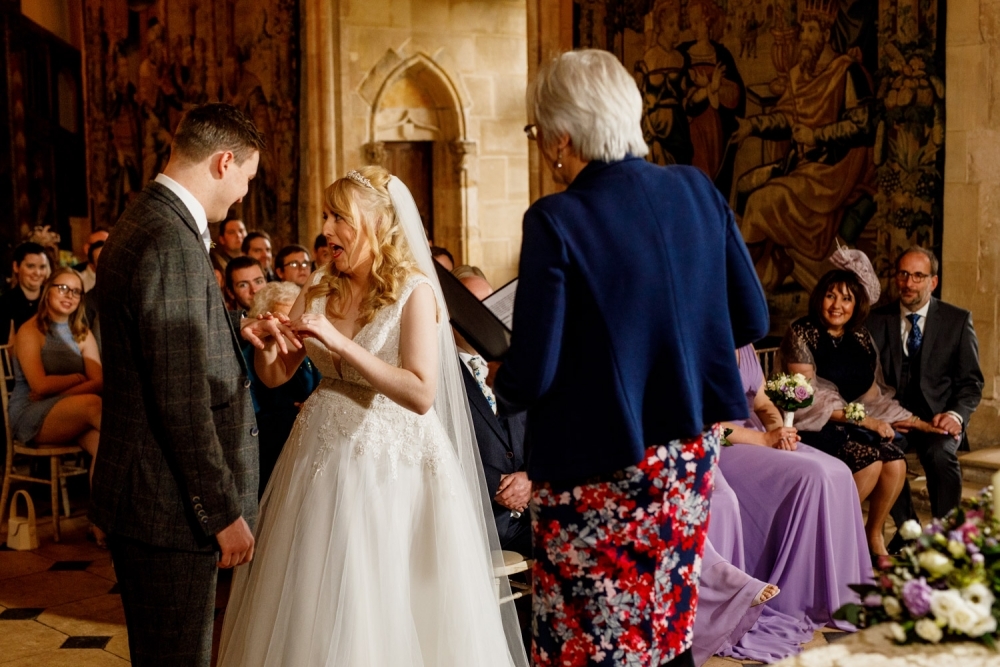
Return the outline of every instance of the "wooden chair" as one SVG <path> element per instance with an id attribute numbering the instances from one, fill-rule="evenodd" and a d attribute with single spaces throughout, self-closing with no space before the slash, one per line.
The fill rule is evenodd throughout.
<path id="1" fill-rule="evenodd" d="M 513 574 L 530 571 L 533 561 L 516 552 L 504 550 L 493 554 L 494 560 L 495 589 L 498 599 L 498 604 L 504 604 L 531 594 L 531 586 L 526 583 L 509 580 L 509 584 L 512 591 L 510 595 L 500 597 L 499 582 L 499 577 L 505 576 L 509 577 Z"/>
<path id="2" fill-rule="evenodd" d="M 0 364 L 2 364 L 2 378 L 0 378 L 0 403 L 2 403 L 6 440 L 6 453 L 2 492 L 0 492 L 0 517 L 4 517 L 12 482 L 27 482 L 50 485 L 51 495 L 54 542 L 60 542 L 59 506 L 60 490 L 63 491 L 64 510 L 69 517 L 68 494 L 65 493 L 65 481 L 67 477 L 88 473 L 88 469 L 77 466 L 63 466 L 62 457 L 69 455 L 79 455 L 83 450 L 76 444 L 32 447 L 13 439 L 9 411 L 9 394 L 8 383 L 14 380 L 11 345 L 2 345 L 0 349 Z M 50 479 L 44 479 L 33 477 L 28 474 L 20 474 L 14 470 L 14 460 L 16 456 L 26 457 L 30 460 L 45 457 L 50 461 Z"/>
<path id="3" fill-rule="evenodd" d="M 765 380 L 770 379 L 772 375 L 776 371 L 775 364 L 775 358 L 779 348 L 777 347 L 763 348 L 755 349 L 762 369 Z"/>

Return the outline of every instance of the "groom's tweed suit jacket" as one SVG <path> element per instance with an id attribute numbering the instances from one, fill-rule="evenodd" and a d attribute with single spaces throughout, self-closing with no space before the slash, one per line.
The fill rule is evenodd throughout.
<path id="1" fill-rule="evenodd" d="M 100 258 L 97 286 L 103 339 L 104 395 L 101 435 L 93 482 L 92 519 L 108 533 L 160 547 L 195 551 L 216 549 L 213 536 L 242 515 L 253 527 L 257 509 L 258 465 L 257 431 L 243 356 L 197 225 L 184 204 L 167 188 L 154 181 L 132 202 L 114 227 Z"/>

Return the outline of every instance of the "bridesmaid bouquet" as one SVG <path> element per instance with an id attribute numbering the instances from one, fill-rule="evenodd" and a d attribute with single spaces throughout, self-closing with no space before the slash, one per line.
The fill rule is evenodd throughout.
<path id="1" fill-rule="evenodd" d="M 866 411 L 862 403 L 853 402 L 844 407 L 844 412 L 845 418 L 849 421 L 855 424 L 859 424 L 866 418 Z"/>
<path id="2" fill-rule="evenodd" d="M 894 639 L 901 644 L 920 642 L 935 644 L 948 640 L 975 640 L 995 649 L 1000 608 L 997 602 L 1000 590 L 1000 522 L 995 518 L 992 488 L 987 487 L 977 498 L 965 500 L 943 519 L 936 519 L 922 528 L 915 520 L 906 521 L 900 529 L 900 534 L 908 542 L 897 557 L 881 556 L 875 569 L 875 585 L 850 585 L 861 598 L 861 604 L 849 603 L 833 614 L 835 619 L 844 620 L 860 628 L 886 623 Z"/>
<path id="3" fill-rule="evenodd" d="M 784 426 L 791 427 L 793 423 L 795 410 L 810 406 L 813 402 L 814 390 L 806 377 L 799 373 L 794 374 L 780 374 L 765 383 L 765 393 L 777 407 L 784 412 Z"/>

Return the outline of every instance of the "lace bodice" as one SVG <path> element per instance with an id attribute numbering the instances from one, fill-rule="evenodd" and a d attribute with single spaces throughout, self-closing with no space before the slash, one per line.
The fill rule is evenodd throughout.
<path id="1" fill-rule="evenodd" d="M 425 464 L 434 470 L 447 438 L 433 409 L 424 415 L 419 415 L 399 405 L 373 388 L 364 377 L 346 361 L 341 360 L 339 373 L 330 350 L 314 339 L 306 339 L 307 354 L 324 376 L 323 382 L 302 408 L 295 428 L 306 428 L 311 419 L 319 421 L 320 445 L 314 457 L 313 476 L 324 474 L 331 453 L 346 442 L 353 448 L 354 457 L 368 455 L 376 459 L 388 456 L 392 475 L 401 460 L 408 464 Z M 400 366 L 400 324 L 403 307 L 418 284 L 430 282 L 422 275 L 415 275 L 409 278 L 396 302 L 379 310 L 371 321 L 357 333 L 353 341 L 389 365 Z M 308 312 L 325 315 L 327 298 L 315 298 L 308 308 Z"/>

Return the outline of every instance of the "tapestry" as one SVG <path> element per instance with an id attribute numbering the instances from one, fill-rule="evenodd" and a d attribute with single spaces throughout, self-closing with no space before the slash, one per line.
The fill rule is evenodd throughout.
<path id="1" fill-rule="evenodd" d="M 132 198 L 167 165 L 172 134 L 185 110 L 205 102 L 231 103 L 248 114 L 265 137 L 267 148 L 261 155 L 257 175 L 235 213 L 243 219 L 248 230 L 263 230 L 275 237 L 275 250 L 284 242 L 297 242 L 297 197 L 299 162 L 299 23 L 298 0 L 84 0 L 86 55 L 88 146 L 92 216 L 96 225 L 112 226 Z"/>
<path id="2" fill-rule="evenodd" d="M 889 285 L 895 259 L 905 247 L 916 244 L 934 249 L 940 258 L 944 154 L 944 2 L 937 0 L 574 0 L 574 47 L 607 49 L 615 54 L 635 77 L 644 100 L 643 130 L 651 161 L 660 164 L 689 164 L 703 170 L 730 202 L 769 298 L 773 333 L 779 334 L 807 309 L 808 294 L 829 266 L 825 261 L 839 245 L 861 248 L 872 260 L 885 287 Z"/>

